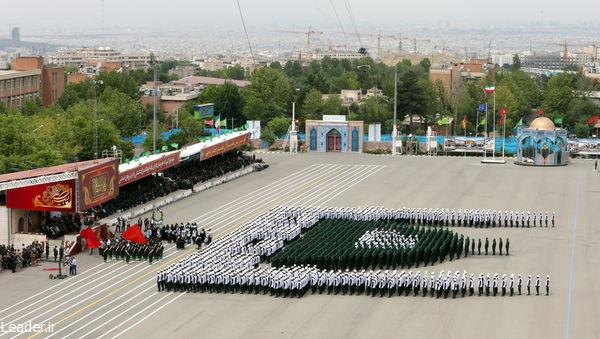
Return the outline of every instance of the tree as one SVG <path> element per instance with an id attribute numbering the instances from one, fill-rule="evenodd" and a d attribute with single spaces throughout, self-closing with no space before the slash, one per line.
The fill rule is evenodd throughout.
<path id="1" fill-rule="evenodd" d="M 222 118 L 234 118 L 238 125 L 242 125 L 245 119 L 244 115 L 242 113 L 244 105 L 244 100 L 238 87 L 230 82 L 226 82 L 223 86 L 209 86 L 201 92 L 198 102 L 201 103 L 215 103 L 215 114 L 221 114 Z"/>
<path id="2" fill-rule="evenodd" d="M 24 115 L 27 116 L 32 116 L 38 113 L 42 110 L 42 103 L 40 97 L 36 97 L 32 99 L 28 99 L 24 100 L 21 110 Z"/>
<path id="3" fill-rule="evenodd" d="M 322 112 L 325 115 L 338 115 L 344 113 L 344 108 L 342 105 L 342 101 L 340 97 L 336 95 L 331 95 L 333 96 L 328 97 L 328 99 L 324 101 L 323 105 Z"/>
<path id="4" fill-rule="evenodd" d="M 244 80 L 245 78 L 245 69 L 239 65 L 235 65 L 235 66 L 227 68 L 226 74 L 227 73 L 228 78 L 236 80 Z"/>
<path id="5" fill-rule="evenodd" d="M 261 132 L 261 140 L 265 141 L 268 145 L 272 145 L 276 140 L 277 138 L 275 134 L 271 131 L 267 129 L 266 129 Z"/>
<path id="6" fill-rule="evenodd" d="M 425 73 L 429 73 L 429 72 L 431 65 L 431 61 L 428 59 L 430 58 L 425 58 L 420 61 L 419 65 L 423 70 Z"/>
<path id="7" fill-rule="evenodd" d="M 513 56 L 513 60 L 512 69 L 515 70 L 520 70 L 521 68 L 521 62 L 520 58 L 518 54 L 514 54 Z"/>
<path id="8" fill-rule="evenodd" d="M 143 128 L 145 123 L 151 123 L 151 121 L 146 122 L 142 105 L 139 101 L 131 98 L 125 94 L 111 87 L 104 90 L 100 97 L 98 97 L 97 110 L 99 119 L 106 119 L 119 129 L 120 135 L 129 137 L 139 133 Z"/>
<path id="9" fill-rule="evenodd" d="M 322 93 L 315 89 L 310 89 L 306 95 L 304 99 L 303 104 L 301 108 L 299 116 L 306 120 L 322 120 L 323 110 L 324 106 L 322 98 Z"/>
<path id="10" fill-rule="evenodd" d="M 105 88 L 112 88 L 121 92 L 127 95 L 131 98 L 135 100 L 139 99 L 140 94 L 139 89 L 139 84 L 137 83 L 135 78 L 131 76 L 124 72 L 110 71 L 112 72 L 102 72 L 97 76 L 97 80 L 102 81 L 102 84 L 98 86 L 99 92 L 96 94 L 101 94 Z"/>
<path id="11" fill-rule="evenodd" d="M 574 75 L 567 73 L 562 73 L 557 75 L 550 77 L 546 86 L 542 106 L 547 113 L 562 114 L 566 113 L 569 105 L 574 96 L 575 84 L 576 78 Z"/>
<path id="12" fill-rule="evenodd" d="M 371 97 L 366 100 L 359 106 L 358 113 L 352 115 L 351 120 L 362 120 L 365 124 L 380 123 L 385 125 L 385 122 L 393 117 L 391 106 L 385 98 L 379 97 Z"/>
<path id="13" fill-rule="evenodd" d="M 398 112 L 400 117 L 407 115 L 409 116 L 409 127 L 412 131 L 413 116 L 417 115 L 422 117 L 426 111 L 427 104 L 426 102 L 427 98 L 424 84 L 419 79 L 416 73 L 411 69 L 410 69 L 401 73 L 398 78 L 398 92 L 397 96 Z"/>
<path id="14" fill-rule="evenodd" d="M 282 116 L 278 116 L 270 120 L 267 124 L 267 129 L 272 132 L 278 137 L 284 136 L 288 131 L 291 124 L 291 119 L 287 117 Z"/>
<path id="15" fill-rule="evenodd" d="M 281 71 L 266 67 L 255 70 L 252 74 L 250 78 L 251 83 L 245 92 L 246 96 L 246 104 L 243 111 L 245 117 L 250 120 L 259 120 L 266 122 L 272 118 L 281 115 L 287 110 L 288 104 L 288 100 L 291 94 L 291 88 L 284 73 Z"/>
<path id="16" fill-rule="evenodd" d="M 302 74 L 302 68 L 301 64 L 297 61 L 294 61 L 291 60 L 287 61 L 283 69 L 287 76 L 291 78 L 296 78 L 301 76 Z"/>
<path id="17" fill-rule="evenodd" d="M 84 81 L 76 84 L 66 84 L 65 89 L 62 95 L 58 101 L 58 105 L 62 107 L 65 110 L 76 103 L 81 100 L 87 100 L 93 98 L 93 85 L 92 80 L 88 79 Z"/>

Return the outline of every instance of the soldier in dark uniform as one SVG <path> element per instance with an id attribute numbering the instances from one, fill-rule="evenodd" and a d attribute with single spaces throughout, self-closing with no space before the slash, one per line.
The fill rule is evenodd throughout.
<path id="1" fill-rule="evenodd" d="M 486 236 L 485 243 L 485 254 L 488 255 L 489 243 L 489 241 L 487 237 Z"/>
<path id="2" fill-rule="evenodd" d="M 497 245 L 495 237 L 492 242 L 492 254 L 495 255 L 496 249 L 496 245 Z"/>
<path id="3" fill-rule="evenodd" d="M 499 254 L 502 255 L 503 247 L 503 243 L 502 238 L 499 238 L 499 242 L 498 246 L 499 250 Z"/>

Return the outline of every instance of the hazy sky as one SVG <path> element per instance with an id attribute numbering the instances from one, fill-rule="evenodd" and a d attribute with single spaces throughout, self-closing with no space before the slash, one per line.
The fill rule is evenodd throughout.
<path id="1" fill-rule="evenodd" d="M 353 30 L 344 1 L 348 2 L 355 18 L 357 26 L 372 27 L 379 23 L 390 25 L 406 22 L 416 23 L 426 20 L 454 24 L 492 21 L 497 23 L 514 21 L 529 22 L 540 21 L 577 22 L 597 20 L 600 9 L 600 0 L 511 0 L 497 1 L 453 0 L 424 0 L 412 1 L 390 0 L 240 0 L 248 27 L 269 26 L 313 25 L 317 27 L 338 24 L 331 3 L 332 1 L 346 30 Z M 0 12 L 0 23 L 4 23 L 7 31 L 9 24 L 21 26 L 24 35 L 28 29 L 38 31 L 45 28 L 50 32 L 55 29 L 68 30 L 100 30 L 104 18 L 105 26 L 165 27 L 177 29 L 188 27 L 210 25 L 222 25 L 239 27 L 240 21 L 235 0 L 104 0 L 104 16 L 102 9 L 103 0 L 28 0 L 16 1 L 0 0 L 7 3 Z"/>

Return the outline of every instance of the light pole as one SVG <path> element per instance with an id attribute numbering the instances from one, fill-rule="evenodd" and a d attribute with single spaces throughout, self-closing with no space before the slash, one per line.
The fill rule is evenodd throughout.
<path id="1" fill-rule="evenodd" d="M 394 70 L 395 77 L 394 78 L 394 102 L 393 119 L 392 140 L 392 155 L 397 155 L 397 145 L 396 147 L 397 141 L 397 84 L 398 80 L 397 71 L 397 65 L 396 63 Z"/>
<path id="2" fill-rule="evenodd" d="M 98 140 L 97 121 L 98 123 L 97 114 L 97 98 L 96 91 L 97 85 L 99 85 L 103 84 L 103 80 L 93 80 L 93 124 L 94 142 L 93 146 L 94 150 L 94 160 L 98 159 Z"/>
<path id="3" fill-rule="evenodd" d="M 150 57 L 150 61 L 152 65 L 153 69 L 153 146 L 152 153 L 154 153 L 156 149 L 156 125 L 157 103 L 157 98 L 156 100 L 157 94 L 157 63 L 156 61 L 153 53 L 151 53 Z"/>

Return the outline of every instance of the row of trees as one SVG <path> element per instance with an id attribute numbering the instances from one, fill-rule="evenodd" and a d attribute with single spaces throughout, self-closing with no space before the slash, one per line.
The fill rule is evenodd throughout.
<path id="1" fill-rule="evenodd" d="M 392 129 L 394 86 L 394 71 L 398 73 L 397 96 L 398 119 L 419 117 L 428 126 L 444 116 L 455 117 L 454 133 L 463 134 L 459 124 L 465 117 L 468 122 L 466 133 L 475 134 L 477 126 L 477 106 L 487 100 L 482 90 L 483 85 L 496 85 L 497 109 L 506 106 L 508 132 L 522 118 L 533 110 L 543 108 L 549 118 L 558 121 L 573 134 L 583 137 L 590 134 L 589 118 L 599 110 L 589 97 L 592 91 L 598 90 L 598 84 L 579 73 L 564 73 L 550 77 L 532 77 L 516 67 L 499 69 L 482 83 L 462 83 L 451 93 L 447 93 L 442 83 L 429 81 L 430 62 L 426 59 L 414 66 L 407 59 L 393 66 L 377 63 L 368 57 L 351 61 L 326 58 L 321 61 L 313 61 L 305 67 L 298 61 L 288 61 L 283 65 L 277 62 L 256 70 L 247 77 L 251 84 L 243 90 L 231 83 L 205 88 L 196 100 L 187 103 L 179 112 L 179 127 L 183 130 L 166 143 L 191 143 L 203 134 L 203 126 L 193 118 L 193 104 L 215 102 L 215 111 L 228 120 L 228 127 L 244 125 L 247 120 L 261 120 L 264 127 L 263 134 L 269 140 L 286 133 L 291 121 L 292 102 L 296 102 L 296 116 L 301 127 L 306 119 L 321 119 L 323 114 L 347 114 L 351 120 L 361 120 L 367 123 L 382 123 L 383 131 L 389 133 Z M 153 79 L 153 70 L 100 73 L 96 86 L 91 80 L 76 84 L 68 84 L 57 105 L 49 108 L 43 108 L 39 99 L 26 101 L 21 110 L 7 109 L 0 104 L 0 172 L 50 165 L 67 161 L 90 159 L 93 155 L 93 124 L 92 120 L 94 85 L 96 89 L 100 151 L 117 144 L 129 158 L 133 153 L 133 146 L 124 139 L 140 133 L 152 134 L 152 108 L 141 105 L 139 87 L 143 83 Z M 375 87 L 382 90 L 383 97 L 371 97 L 362 103 L 344 107 L 339 96 L 330 96 L 324 100 L 322 94 L 338 94 L 343 89 L 367 90 Z M 238 79 L 246 78 L 243 68 L 238 66 L 216 72 L 199 71 L 198 74 Z M 160 81 L 173 80 L 168 71 L 182 62 L 171 61 L 161 63 L 158 72 Z M 163 114 L 159 114 L 159 133 L 172 127 L 172 120 Z M 408 127 L 404 132 L 425 133 Z M 146 143 L 146 150 L 151 150 L 151 143 Z M 164 144 L 159 139 L 158 148 Z"/>
<path id="2" fill-rule="evenodd" d="M 482 89 L 487 85 L 496 85 L 497 112 L 503 107 L 507 108 L 507 129 L 510 134 L 515 125 L 533 111 L 543 109 L 548 117 L 558 122 L 572 134 L 584 137 L 590 135 L 589 117 L 598 113 L 598 108 L 589 97 L 592 91 L 598 90 L 598 84 L 580 73 L 563 73 L 550 77 L 543 76 L 533 77 L 519 69 L 518 62 L 514 68 L 500 68 L 481 83 L 463 82 L 452 93 L 448 93 L 441 82 L 430 82 L 429 77 L 430 62 L 426 59 L 414 66 L 407 59 L 394 66 L 376 63 L 370 57 L 352 61 L 325 59 L 320 62 L 312 61 L 307 68 L 294 61 L 288 61 L 284 66 L 274 62 L 269 67 L 257 70 L 249 77 L 251 84 L 243 94 L 242 116 L 246 118 L 260 120 L 269 128 L 269 122 L 278 117 L 291 117 L 291 101 L 296 102 L 296 115 L 301 123 L 307 119 L 320 119 L 323 114 L 347 114 L 350 119 L 361 120 L 367 123 L 382 123 L 384 131 L 389 133 L 392 129 L 395 66 L 398 72 L 397 103 L 398 120 L 407 117 L 410 123 L 405 132 L 420 133 L 425 131 L 412 129 L 412 120 L 417 116 L 428 125 L 435 124 L 441 117 L 457 117 L 452 127 L 457 134 L 482 132 L 482 128 L 477 126 L 483 117 L 478 117 L 478 105 L 489 100 L 491 106 L 492 98 L 487 98 Z M 322 94 L 339 93 L 341 89 L 368 89 L 374 87 L 381 88 L 384 97 L 371 97 L 361 104 L 343 108 L 340 98 L 331 96 L 323 101 Z M 459 125 L 465 117 L 467 121 L 467 130 L 463 131 Z M 276 134 L 283 132 L 272 130 Z"/>

